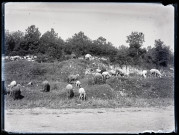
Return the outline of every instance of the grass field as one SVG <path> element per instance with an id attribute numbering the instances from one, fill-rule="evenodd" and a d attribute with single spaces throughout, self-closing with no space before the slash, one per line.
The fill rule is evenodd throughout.
<path id="1" fill-rule="evenodd" d="M 20 100 L 15 100 L 11 99 L 8 95 L 5 95 L 5 104 L 6 108 L 14 108 L 12 109 L 27 108 L 41 107 L 52 108 L 98 108 L 105 108 L 128 107 L 132 106 L 139 107 L 162 106 L 174 105 L 174 76 L 168 76 L 160 78 L 148 78 L 144 79 L 140 77 L 113 77 L 107 80 L 105 84 L 101 84 L 99 85 L 91 83 L 93 76 L 84 76 L 85 68 L 90 66 L 91 63 L 89 61 L 72 59 L 67 61 L 51 63 L 41 63 L 24 61 L 20 61 L 6 62 L 4 66 L 5 86 L 7 86 L 12 80 L 16 80 L 18 84 L 19 83 L 24 86 L 21 90 L 24 98 Z M 67 99 L 66 95 L 65 88 L 67 84 L 67 76 L 70 74 L 76 74 L 80 74 L 80 80 L 87 93 L 87 101 L 80 101 L 78 98 L 78 89 L 73 83 L 74 87 L 75 97 L 72 99 Z M 42 87 L 41 84 L 43 80 L 48 80 L 51 87 L 51 91 L 47 93 L 41 92 Z M 33 82 L 33 86 L 26 86 L 29 81 Z M 123 90 L 126 95 L 122 96 L 119 92 Z"/>

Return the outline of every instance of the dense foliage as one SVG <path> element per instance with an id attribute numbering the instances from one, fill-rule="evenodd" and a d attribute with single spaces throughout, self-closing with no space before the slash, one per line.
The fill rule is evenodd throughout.
<path id="1" fill-rule="evenodd" d="M 174 56 L 169 47 L 164 44 L 164 42 L 159 39 L 155 40 L 154 47 L 149 46 L 147 49 L 142 46 L 144 41 L 144 34 L 141 32 L 133 32 L 129 35 L 127 37 L 126 43 L 129 43 L 129 47 L 122 45 L 117 48 L 111 43 L 106 41 L 105 37 L 100 37 L 96 40 L 92 40 L 89 38 L 81 31 L 73 36 L 69 38 L 65 41 L 59 37 L 53 28 L 49 31 L 48 31 L 41 35 L 40 31 L 38 29 L 35 25 L 32 25 L 27 28 L 25 33 L 20 31 L 14 32 L 5 31 L 5 43 L 4 45 L 5 55 L 8 56 L 20 55 L 21 56 L 30 54 L 39 56 L 37 61 L 43 62 L 47 61 L 52 62 L 55 60 L 60 61 L 68 59 L 73 57 L 77 58 L 83 56 L 88 53 L 94 56 L 106 57 L 114 64 L 119 64 L 120 66 L 129 65 L 148 68 L 155 67 L 157 68 L 173 66 L 173 62 Z"/>

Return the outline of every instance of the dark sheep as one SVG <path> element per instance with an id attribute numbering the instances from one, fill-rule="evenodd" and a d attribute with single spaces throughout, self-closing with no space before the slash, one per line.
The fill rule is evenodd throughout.
<path id="1" fill-rule="evenodd" d="M 73 98 L 74 96 L 73 86 L 70 84 L 69 83 L 66 87 L 67 92 L 67 96 L 68 100 L 69 98 Z"/>
<path id="2" fill-rule="evenodd" d="M 50 90 L 50 85 L 48 81 L 43 81 L 42 84 L 42 91 L 45 92 L 49 92 Z"/>
<path id="3" fill-rule="evenodd" d="M 103 78 L 102 74 L 98 73 L 95 73 L 94 78 L 95 85 L 96 84 L 100 84 L 104 83 L 105 79 Z"/>
<path id="4" fill-rule="evenodd" d="M 74 92 L 71 88 L 70 90 L 67 90 L 67 98 L 69 99 L 74 97 Z"/>
<path id="5" fill-rule="evenodd" d="M 116 69 L 116 75 L 124 76 L 125 74 L 122 70 L 118 69 Z"/>
<path id="6" fill-rule="evenodd" d="M 14 100 L 18 99 L 22 99 L 24 96 L 21 95 L 21 93 L 20 86 L 19 85 L 15 86 L 11 89 L 11 90 L 6 93 L 10 95 L 10 98 L 11 96 Z"/>

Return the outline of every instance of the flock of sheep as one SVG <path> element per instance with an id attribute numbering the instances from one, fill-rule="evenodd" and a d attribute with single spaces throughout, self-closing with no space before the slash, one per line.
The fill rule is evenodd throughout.
<path id="1" fill-rule="evenodd" d="M 119 75 L 123 77 L 128 76 L 129 76 L 129 75 L 125 73 L 122 69 L 119 68 L 106 70 L 107 69 L 100 69 L 98 68 L 94 70 L 95 69 L 89 68 L 87 70 L 86 68 L 85 75 L 89 75 L 89 74 L 93 75 L 94 79 L 94 84 L 98 84 L 100 82 L 105 82 L 107 78 L 108 79 L 113 76 L 119 76 Z M 80 76 L 79 74 L 71 74 L 73 75 L 69 75 L 67 81 L 68 79 L 68 83 L 69 83 L 66 87 L 66 88 L 68 92 L 68 98 L 72 98 L 74 96 L 73 87 L 71 84 L 75 82 L 73 81 L 77 81 L 75 83 L 78 88 L 79 86 L 79 98 L 82 99 L 86 99 L 86 94 L 85 89 L 81 87 L 81 82 L 78 80 Z M 153 76 L 154 77 L 160 77 L 161 79 L 162 75 L 159 70 L 155 69 L 150 69 L 152 70 L 143 70 L 142 73 L 140 73 L 144 78 Z M 85 57 L 86 60 L 88 60 L 92 59 L 92 56 L 89 54 L 88 53 Z"/>
<path id="2" fill-rule="evenodd" d="M 2 59 L 7 60 L 16 61 L 21 60 L 34 61 L 37 59 L 37 56 L 29 55 L 25 56 L 8 56 L 2 57 Z"/>
<path id="3" fill-rule="evenodd" d="M 128 77 L 129 75 L 129 73 L 127 73 L 123 70 L 119 68 L 112 69 L 106 70 L 104 69 L 102 70 L 101 71 L 98 67 L 95 72 L 93 69 L 88 69 L 85 71 L 85 75 L 91 74 L 95 76 L 100 76 L 104 79 L 107 79 L 111 77 L 112 76 L 119 76 L 119 75 L 123 77 Z M 161 72 L 159 70 L 155 69 L 150 69 L 152 70 L 143 70 L 142 72 L 138 72 L 138 74 L 145 78 L 150 77 L 160 77 L 161 79 L 162 75 Z"/>
<path id="4" fill-rule="evenodd" d="M 107 69 L 99 69 L 99 67 L 95 70 L 91 68 L 86 69 L 85 74 L 85 75 L 89 75 L 90 74 L 94 76 L 94 83 L 96 84 L 101 81 L 103 82 L 107 79 L 108 79 L 113 76 L 119 76 L 119 75 L 123 77 L 126 76 L 130 76 L 122 70 L 123 69 L 118 68 L 106 70 Z M 74 96 L 74 89 L 72 85 L 72 83 L 75 83 L 76 87 L 80 88 L 79 89 L 78 91 L 79 93 L 79 99 L 82 100 L 86 100 L 86 96 L 87 96 L 84 88 L 82 88 L 82 85 L 80 81 L 79 80 L 80 75 L 79 74 L 73 75 L 72 74 L 68 76 L 68 83 L 65 89 L 66 89 L 67 94 L 67 98 L 73 98 Z M 8 86 L 9 90 L 7 93 L 8 94 L 15 100 L 15 99 L 19 99 L 23 97 L 21 94 L 21 89 L 20 91 L 21 86 L 19 83 L 18 85 L 16 81 L 12 81 Z M 142 73 L 139 73 L 145 78 L 151 76 L 160 77 L 160 79 L 162 75 L 159 70 L 155 69 L 150 69 L 152 70 L 143 70 Z M 43 89 L 41 90 L 44 92 L 49 92 L 50 90 L 50 85 L 48 81 L 43 81 L 42 84 Z M 86 60 L 91 60 L 92 58 L 93 57 L 89 54 L 86 54 L 85 57 Z M 32 85 L 32 82 L 30 82 L 26 85 Z"/>
<path id="5" fill-rule="evenodd" d="M 25 87 L 23 86 L 22 86 L 15 81 L 12 81 L 8 86 L 7 94 L 15 100 L 18 99 L 22 99 L 24 96 L 21 95 L 21 87 Z M 78 79 L 75 84 L 77 85 L 75 86 L 79 88 L 79 99 L 82 100 L 86 100 L 86 94 L 85 89 L 81 87 L 81 83 Z M 68 99 L 71 98 L 75 97 L 74 96 L 74 90 L 72 84 L 68 83 L 70 84 L 67 84 L 66 88 L 67 96 Z M 47 81 L 43 81 L 42 84 L 42 92 L 50 92 L 50 83 Z M 26 85 L 34 85 L 32 84 L 34 83 L 30 82 Z"/>

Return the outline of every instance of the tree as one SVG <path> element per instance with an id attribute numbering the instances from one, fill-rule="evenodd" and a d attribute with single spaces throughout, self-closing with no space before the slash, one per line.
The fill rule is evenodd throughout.
<path id="1" fill-rule="evenodd" d="M 47 54 L 49 58 L 50 56 L 51 58 L 60 60 L 60 59 L 62 55 L 62 50 L 64 43 L 64 41 L 59 37 L 58 36 L 58 32 L 57 34 L 53 28 L 51 28 L 51 30 L 44 33 L 40 39 L 40 41 L 39 52 L 43 54 Z"/>
<path id="2" fill-rule="evenodd" d="M 106 39 L 101 36 L 96 40 L 97 44 L 102 44 L 102 45 L 106 44 Z"/>
<path id="3" fill-rule="evenodd" d="M 123 45 L 121 45 L 120 47 L 119 45 L 118 53 L 116 55 L 116 62 L 122 67 L 124 65 L 128 66 L 126 65 L 128 65 L 130 61 L 129 54 L 129 48 Z"/>
<path id="4" fill-rule="evenodd" d="M 8 55 L 14 50 L 15 46 L 15 41 L 13 40 L 12 33 L 11 35 L 7 29 L 5 32 L 5 55 Z"/>
<path id="5" fill-rule="evenodd" d="M 144 38 L 144 34 L 141 32 L 132 32 L 131 35 L 127 36 L 127 38 L 126 42 L 129 43 L 130 48 L 134 50 L 135 52 L 136 50 L 136 55 L 140 55 L 138 54 L 140 47 L 141 49 L 141 47 L 143 43 L 144 41 L 145 43 Z"/>
<path id="6" fill-rule="evenodd" d="M 155 40 L 155 47 L 154 52 L 155 62 L 158 69 L 159 67 L 160 66 L 167 67 L 170 60 L 170 58 L 171 52 L 169 47 L 164 44 L 164 42 L 159 39 L 157 40 Z"/>
<path id="7" fill-rule="evenodd" d="M 72 38 L 68 38 L 65 46 L 65 50 L 67 53 L 70 49 L 72 54 L 73 52 L 77 57 L 83 55 L 84 55 L 89 52 L 89 45 L 91 44 L 91 40 L 83 33 L 85 32 L 80 31 L 79 33 L 75 33 L 73 37 L 72 35 Z"/>
<path id="8" fill-rule="evenodd" d="M 99 38 L 93 41 L 93 45 L 96 47 L 93 47 L 99 50 L 96 52 L 96 55 L 102 56 L 106 56 L 111 55 L 111 51 L 112 52 L 116 53 L 113 51 L 117 49 L 115 48 L 114 47 L 111 42 L 106 42 L 106 39 L 104 37 L 100 36 Z"/>
<path id="9" fill-rule="evenodd" d="M 142 61 L 142 57 L 141 59 L 142 55 L 146 52 L 142 49 L 141 48 L 141 47 L 143 44 L 144 41 L 145 43 L 144 38 L 144 34 L 141 32 L 132 32 L 131 35 L 127 36 L 127 38 L 126 42 L 129 43 L 129 55 L 132 59 L 134 65 L 140 65 L 140 62 Z"/>
<path id="10" fill-rule="evenodd" d="M 132 32 L 131 35 L 127 36 L 127 38 L 126 42 L 129 43 L 130 47 L 133 47 L 140 48 L 142 45 L 144 41 L 145 43 L 144 38 L 144 34 L 141 32 Z"/>
<path id="11" fill-rule="evenodd" d="M 170 64 L 172 65 L 173 61 L 173 55 L 170 49 L 170 47 L 165 45 L 164 42 L 159 39 L 154 41 L 156 42 L 155 43 L 153 49 L 150 45 L 150 47 L 148 47 L 147 52 L 145 55 L 145 62 L 148 68 L 150 68 L 154 67 L 158 69 L 159 68 L 164 67 L 168 67 L 169 63 Z"/>
<path id="12" fill-rule="evenodd" d="M 35 27 L 35 25 L 32 25 L 26 29 L 25 38 L 24 38 L 26 43 L 25 43 L 27 47 L 28 53 L 32 54 L 37 53 L 40 40 L 41 33 L 39 32 L 38 28 Z"/>
<path id="13" fill-rule="evenodd" d="M 17 55 L 15 54 L 22 55 L 19 53 L 20 47 L 21 42 L 25 41 L 24 40 L 24 33 L 18 30 L 17 32 L 9 33 L 8 29 L 7 31 L 6 29 L 5 36 L 5 54 L 8 55 Z"/>
<path id="14" fill-rule="evenodd" d="M 58 33 L 55 32 L 53 28 L 51 28 L 51 31 L 48 31 L 43 34 L 41 38 L 40 37 L 41 42 L 46 43 L 46 42 L 49 43 L 57 43 L 58 41 Z"/>

